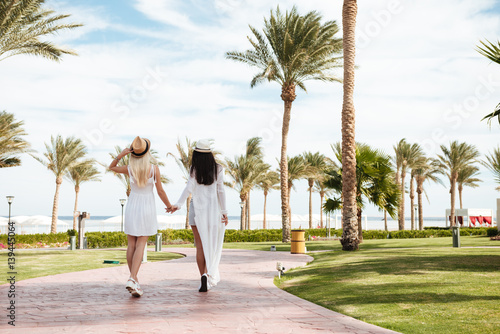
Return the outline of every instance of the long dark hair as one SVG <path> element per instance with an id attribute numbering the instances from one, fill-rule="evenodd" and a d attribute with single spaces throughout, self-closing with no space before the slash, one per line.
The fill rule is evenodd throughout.
<path id="1" fill-rule="evenodd" d="M 191 163 L 190 174 L 196 177 L 197 184 L 210 185 L 217 179 L 217 164 L 213 155 L 212 152 L 202 153 L 197 151 L 193 151 L 192 159 Z"/>

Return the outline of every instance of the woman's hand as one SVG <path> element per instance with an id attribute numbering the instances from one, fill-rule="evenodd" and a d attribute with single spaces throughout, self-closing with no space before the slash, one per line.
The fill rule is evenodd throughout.
<path id="1" fill-rule="evenodd" d="M 120 154 L 121 157 L 123 157 L 127 155 L 132 152 L 134 151 L 130 148 L 124 148 Z"/>
<path id="2" fill-rule="evenodd" d="M 173 213 L 177 211 L 178 209 L 179 211 L 179 207 L 175 205 L 173 205 L 171 206 L 166 208 L 166 212 L 169 213 Z"/>
<path id="3" fill-rule="evenodd" d="M 224 223 L 225 225 L 226 227 L 228 223 L 228 218 L 226 214 L 223 214 L 222 216 L 221 223 Z"/>

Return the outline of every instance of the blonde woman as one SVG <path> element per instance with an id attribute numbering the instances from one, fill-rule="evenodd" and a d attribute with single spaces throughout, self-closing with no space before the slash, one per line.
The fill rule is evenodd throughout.
<path id="1" fill-rule="evenodd" d="M 137 275 L 143 258 L 144 249 L 146 245 L 148 237 L 157 233 L 158 228 L 155 204 L 155 200 L 153 192 L 155 185 L 159 196 L 169 211 L 172 207 L 166 194 L 162 186 L 160 172 L 158 166 L 151 164 L 152 158 L 150 151 L 151 144 L 149 140 L 144 138 L 137 136 L 132 143 L 131 148 L 125 148 L 110 164 L 109 169 L 114 172 L 128 175 L 130 179 L 131 192 L 127 204 L 124 220 L 124 231 L 127 236 L 128 241 L 127 254 L 127 262 L 130 273 L 130 277 L 126 284 L 126 289 L 135 297 L 139 297 L 143 295 L 143 290 L 141 289 Z M 130 153 L 129 166 L 117 166 L 118 161 Z"/>

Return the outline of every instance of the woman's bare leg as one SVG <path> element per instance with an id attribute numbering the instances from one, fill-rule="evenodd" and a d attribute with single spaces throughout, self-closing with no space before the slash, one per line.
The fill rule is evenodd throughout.
<path id="1" fill-rule="evenodd" d="M 200 273 L 200 275 L 207 273 L 205 257 L 204 258 L 203 248 L 200 236 L 196 226 L 191 226 L 192 228 L 196 246 L 196 257 L 197 263 Z"/>
<path id="2" fill-rule="evenodd" d="M 130 273 L 132 270 L 132 261 L 136 246 L 137 237 L 135 236 L 127 235 L 128 243 L 126 254 L 127 262 L 129 270 Z"/>
<path id="3" fill-rule="evenodd" d="M 131 277 L 137 282 L 139 282 L 137 275 L 142 262 L 144 251 L 145 246 L 147 242 L 148 236 L 141 236 L 137 238 L 135 250 L 133 254 L 131 270 Z"/>

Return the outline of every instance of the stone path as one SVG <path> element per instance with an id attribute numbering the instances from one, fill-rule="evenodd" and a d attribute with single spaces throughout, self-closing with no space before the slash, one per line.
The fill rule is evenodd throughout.
<path id="1" fill-rule="evenodd" d="M 16 282 L 16 327 L 8 326 L 6 317 L 7 285 L 0 286 L 1 304 L 0 333 L 201 333 L 205 334 L 214 333 L 301 333 L 396 333 L 329 310 L 294 296 L 277 288 L 273 283 L 273 278 L 276 274 L 276 262 L 281 261 L 287 269 L 304 265 L 313 259 L 306 255 L 294 255 L 283 252 L 265 252 L 241 250 L 224 250 L 220 268 L 222 280 L 219 285 L 207 293 L 198 293 L 199 277 L 192 248 L 168 249 L 169 252 L 177 252 L 187 255 L 181 259 L 143 264 L 139 273 L 142 288 L 145 292 L 142 298 L 132 298 L 124 287 L 128 274 L 127 266 L 122 266 L 49 276 Z"/>

